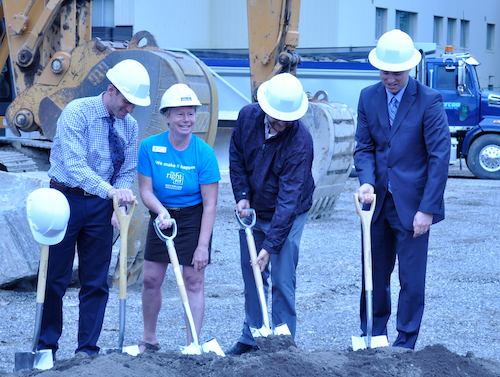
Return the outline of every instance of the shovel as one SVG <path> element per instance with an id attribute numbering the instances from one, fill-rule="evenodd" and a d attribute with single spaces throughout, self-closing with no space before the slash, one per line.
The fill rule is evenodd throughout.
<path id="1" fill-rule="evenodd" d="M 118 199 L 114 194 L 113 201 L 114 211 L 118 220 L 120 229 L 119 277 L 120 281 L 119 291 L 120 306 L 119 319 L 120 322 L 118 348 L 104 348 L 102 353 L 106 354 L 111 352 L 126 353 L 135 356 L 140 353 L 138 345 L 123 347 L 124 340 L 126 307 L 127 287 L 127 243 L 129 226 L 135 207 L 135 199 L 131 204 L 127 215 L 120 215 Z"/>
<path id="2" fill-rule="evenodd" d="M 42 244 L 38 276 L 34 333 L 31 352 L 21 352 L 19 351 L 15 353 L 15 371 L 26 369 L 32 370 L 33 368 L 46 370 L 53 367 L 53 355 L 51 349 L 37 350 L 37 348 L 40 336 L 46 288 L 49 254 L 49 245 L 53 245 L 62 241 L 66 232 L 70 214 L 70 209 L 69 204 L 65 196 L 60 192 L 51 188 L 41 188 L 32 192 L 27 199 L 27 216 L 31 231 L 35 239 Z M 43 225 L 44 221 L 50 222 L 50 225 L 47 224 Z"/>
<path id="3" fill-rule="evenodd" d="M 173 240 L 177 234 L 177 224 L 175 219 L 169 219 L 173 228 L 171 236 L 168 236 L 163 233 L 159 227 L 160 220 L 155 218 L 154 227 L 158 237 L 166 243 L 168 253 L 173 269 L 184 310 L 190 329 L 192 341 L 190 345 L 186 346 L 179 346 L 182 354 L 192 354 L 199 355 L 204 352 L 214 352 L 220 356 L 226 356 L 215 338 L 207 342 L 200 346 L 194 321 L 190 307 L 186 290 Z"/>
<path id="4" fill-rule="evenodd" d="M 257 258 L 257 254 L 254 237 L 253 238 L 252 228 L 256 222 L 256 213 L 254 209 L 249 208 L 244 209 L 250 213 L 250 217 L 240 218 L 237 210 L 235 210 L 235 216 L 241 227 L 245 228 L 245 233 L 252 265 L 253 272 L 259 299 L 263 320 L 263 326 L 260 328 L 250 327 L 253 338 L 266 337 L 270 335 L 287 335 L 292 336 L 287 324 L 281 324 L 273 329 L 270 327 L 266 301 L 264 292 L 262 275 L 259 267 L 256 262 Z"/>
<path id="5" fill-rule="evenodd" d="M 33 339 L 32 348 L 30 352 L 15 352 L 15 371 L 26 369 L 32 370 L 33 368 L 46 370 L 53 367 L 53 357 L 51 349 L 37 350 L 38 341 L 40 336 L 43 310 L 46 286 L 49 251 L 49 245 L 41 245 L 41 251 L 40 266 L 38 276 L 36 303 L 35 327 L 35 331 Z"/>
<path id="6" fill-rule="evenodd" d="M 364 283 L 366 302 L 367 332 L 367 337 L 358 337 L 352 336 L 352 346 L 354 351 L 361 349 L 381 347 L 388 346 L 387 336 L 383 335 L 376 336 L 372 336 L 373 324 L 373 292 L 372 269 L 371 238 L 370 228 L 376 202 L 376 195 L 373 193 L 373 202 L 372 202 L 369 210 L 362 210 L 359 201 L 358 194 L 354 193 L 354 200 L 357 212 L 361 219 L 363 235 L 363 247 L 364 269 Z"/>

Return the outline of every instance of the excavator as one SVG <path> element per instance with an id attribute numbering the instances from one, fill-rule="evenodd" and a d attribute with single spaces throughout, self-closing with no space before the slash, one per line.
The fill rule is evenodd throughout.
<path id="1" fill-rule="evenodd" d="M 0 81 L 0 127 L 8 127 L 18 140 L 11 141 L 18 154 L 12 157 L 0 151 L 0 163 L 7 167 L 2 170 L 15 171 L 15 166 L 9 169 L 7 159 L 20 160 L 26 151 L 37 151 L 48 158 L 52 141 L 56 134 L 57 120 L 65 106 L 73 99 L 100 94 L 107 87 L 106 71 L 122 59 L 136 59 L 148 69 L 151 81 L 151 105 L 147 107 L 135 107 L 133 116 L 139 122 L 139 140 L 167 130 L 167 126 L 159 110 L 161 96 L 174 83 L 184 82 L 196 92 L 202 105 L 197 111 L 197 120 L 194 133 L 211 145 L 215 144 L 218 124 L 218 94 L 213 74 L 204 63 L 186 50 L 162 50 L 152 34 L 147 31 L 139 31 L 128 41 L 109 41 L 91 38 L 92 0 L 2 0 L 0 10 L 1 25 L 0 64 L 3 68 Z M 354 112 L 345 105 L 328 102 L 327 93 L 321 92 L 310 96 L 310 107 L 303 120 L 313 136 L 315 152 L 313 174 L 317 186 L 309 218 L 326 217 L 331 212 L 351 170 L 356 120 Z M 301 59 L 296 50 L 299 38 L 298 27 L 301 0 L 247 0 L 249 36 L 249 52 L 252 94 L 261 83 L 282 72 L 295 73 Z M 142 276 L 143 252 L 149 214 L 142 202 L 136 207 L 128 233 L 128 285 L 140 281 Z M 132 190 L 140 197 L 137 180 Z M 36 137 L 22 138 L 27 133 L 36 133 Z M 118 284 L 118 267 L 113 284 Z M 3 92 L 4 85 L 11 89 Z M 28 169 L 21 163 L 21 169 Z"/>

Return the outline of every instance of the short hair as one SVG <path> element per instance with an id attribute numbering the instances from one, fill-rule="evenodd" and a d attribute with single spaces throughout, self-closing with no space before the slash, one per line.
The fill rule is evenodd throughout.
<path id="1" fill-rule="evenodd" d="M 160 108 L 160 113 L 163 115 L 169 116 L 171 112 L 172 107 L 166 107 L 161 109 Z M 193 107 L 195 114 L 196 112 L 197 107 L 195 106 L 190 106 Z"/>

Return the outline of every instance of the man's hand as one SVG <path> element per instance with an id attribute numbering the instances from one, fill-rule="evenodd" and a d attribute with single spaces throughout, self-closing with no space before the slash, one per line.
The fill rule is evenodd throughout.
<path id="1" fill-rule="evenodd" d="M 250 204 L 249 200 L 245 199 L 243 199 L 239 201 L 236 206 L 236 209 L 238 212 L 239 217 L 242 218 L 250 216 L 250 212 L 249 211 L 245 211 L 245 209 L 250 208 Z"/>
<path id="2" fill-rule="evenodd" d="M 256 265 L 259 266 L 261 274 L 263 272 L 268 262 L 270 257 L 270 253 L 265 250 L 266 249 L 261 249 L 261 250 L 258 255 L 256 261 Z"/>
<path id="3" fill-rule="evenodd" d="M 112 200 L 113 200 L 113 196 L 116 195 L 118 200 L 119 204 L 130 204 L 135 200 L 135 196 L 132 190 L 128 189 L 120 189 L 112 188 L 108 191 L 107 196 Z M 138 203 L 136 200 L 135 204 L 138 205 Z"/>
<path id="4" fill-rule="evenodd" d="M 120 230 L 120 227 L 118 219 L 115 212 L 114 210 L 112 215 L 111 222 L 112 226 L 118 230 Z M 120 213 L 122 216 L 127 215 L 127 208 L 124 206 L 120 207 L 119 208 Z"/>
<path id="5" fill-rule="evenodd" d="M 413 225 L 414 232 L 413 237 L 416 238 L 424 234 L 429 230 L 433 220 L 433 214 L 426 213 L 418 211 L 415 216 L 414 218 Z"/>
<path id="6" fill-rule="evenodd" d="M 365 183 L 357 190 L 358 198 L 359 202 L 362 204 L 367 204 L 372 203 L 374 198 L 373 196 L 374 192 L 374 188 L 371 184 Z"/>

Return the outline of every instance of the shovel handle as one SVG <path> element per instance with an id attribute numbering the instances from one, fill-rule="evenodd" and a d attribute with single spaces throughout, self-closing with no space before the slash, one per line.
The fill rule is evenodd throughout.
<path id="1" fill-rule="evenodd" d="M 169 257 L 175 276 L 178 289 L 184 309 L 186 317 L 188 321 L 190 329 L 192 341 L 198 349 L 199 345 L 198 336 L 195 326 L 194 321 L 190 307 L 188 297 L 183 278 L 177 254 L 173 240 L 177 234 L 177 223 L 175 219 L 168 219 L 172 224 L 172 235 L 168 236 L 163 233 L 159 227 L 160 222 L 158 218 L 154 220 L 153 224 L 158 237 L 166 243 Z"/>
<path id="2" fill-rule="evenodd" d="M 240 217 L 237 209 L 235 209 L 235 217 L 237 220 L 240 226 L 246 228 L 250 228 L 250 229 L 255 225 L 256 221 L 256 213 L 255 209 L 249 208 L 244 209 L 244 210 L 249 212 L 251 216 L 242 218 Z"/>
<path id="3" fill-rule="evenodd" d="M 172 266 L 176 280 L 178 288 L 179 293 L 184 307 L 185 312 L 189 325 L 191 334 L 191 338 L 194 344 L 198 347 L 199 345 L 198 336 L 194 321 L 190 307 L 188 297 L 180 267 L 176 250 L 174 246 L 172 240 L 172 245 L 168 249 L 168 253 Z"/>
<path id="4" fill-rule="evenodd" d="M 38 276 L 37 291 L 36 302 L 39 304 L 43 304 L 44 302 L 46 290 L 47 272 L 48 268 L 49 250 L 49 245 L 41 245 L 41 253 L 39 271 Z"/>
<path id="5" fill-rule="evenodd" d="M 120 248 L 119 261 L 120 265 L 119 269 L 120 289 L 119 297 L 121 300 L 125 300 L 127 295 L 127 252 L 128 232 L 130 223 L 133 213 L 135 209 L 135 202 L 137 199 L 135 196 L 126 216 L 120 213 L 118 199 L 116 195 L 113 195 L 113 203 L 114 211 L 118 221 L 120 228 Z"/>
<path id="6" fill-rule="evenodd" d="M 240 218 L 238 211 L 235 209 L 235 216 L 241 227 L 245 228 L 246 238 L 254 277 L 262 313 L 264 326 L 267 330 L 269 327 L 269 320 L 263 286 L 262 274 L 259 267 L 256 262 L 257 258 L 257 252 L 253 235 L 252 228 L 256 222 L 256 209 L 248 208 L 244 210 L 250 211 L 250 217 Z"/>
<path id="7" fill-rule="evenodd" d="M 365 287 L 365 291 L 373 291 L 372 270 L 371 238 L 371 222 L 375 208 L 376 202 L 376 196 L 377 195 L 373 194 L 373 201 L 370 206 L 370 210 L 362 210 L 359 201 L 358 193 L 354 193 L 354 200 L 357 212 L 361 219 L 363 236 L 363 251 L 364 269 Z"/>

